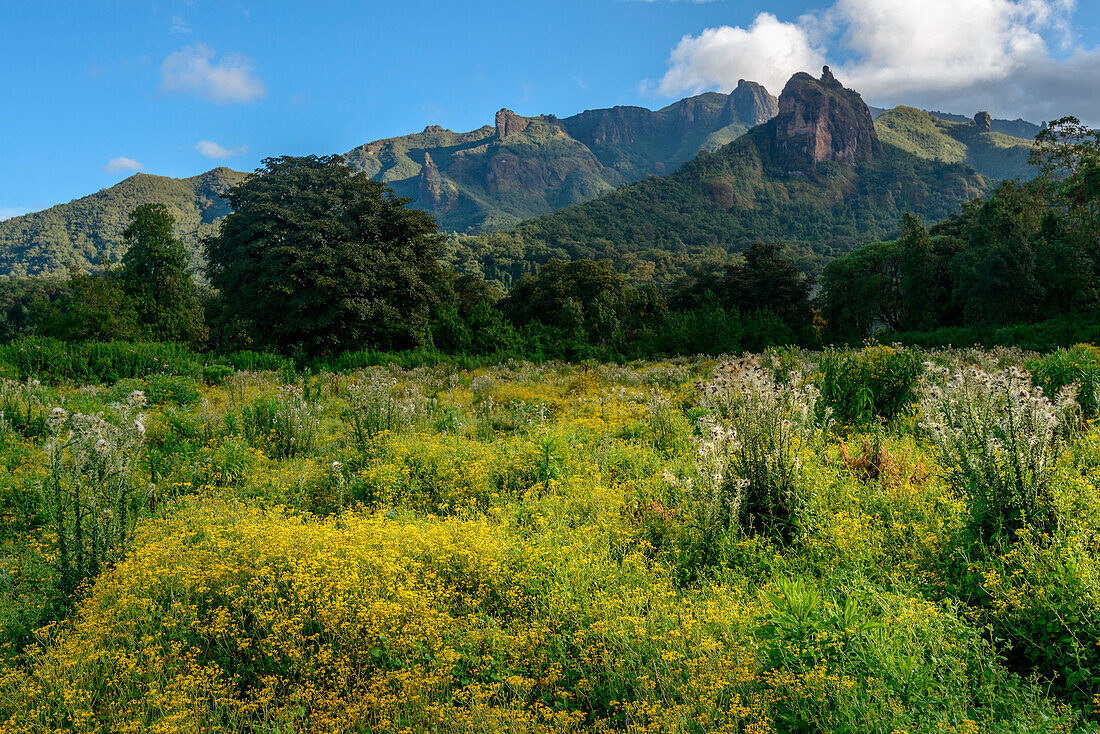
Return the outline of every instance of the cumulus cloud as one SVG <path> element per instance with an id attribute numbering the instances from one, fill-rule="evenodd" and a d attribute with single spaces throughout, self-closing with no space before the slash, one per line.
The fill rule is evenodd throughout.
<path id="1" fill-rule="evenodd" d="M 114 173 L 130 171 L 139 171 L 144 170 L 144 166 L 140 162 L 128 157 L 116 157 L 111 159 L 107 164 L 102 167 L 102 170 L 107 173 Z"/>
<path id="2" fill-rule="evenodd" d="M 760 13 L 748 28 L 724 26 L 705 30 L 697 36 L 684 36 L 671 53 L 668 63 L 670 67 L 660 82 L 657 91 L 668 97 L 686 92 L 695 93 L 716 88 L 731 91 L 742 78 L 759 82 L 776 93 L 794 72 L 821 66 L 824 56 L 812 43 L 807 30 L 795 23 L 783 22 L 770 13 Z"/>
<path id="3" fill-rule="evenodd" d="M 236 156 L 241 155 L 247 152 L 247 146 L 240 146 L 236 148 L 227 148 L 213 141 L 207 140 L 202 140 L 196 143 L 195 148 L 205 157 L 213 159 L 224 159 Z"/>
<path id="4" fill-rule="evenodd" d="M 739 78 L 755 79 L 777 94 L 793 71 L 816 71 L 825 60 L 834 58 L 833 71 L 843 83 L 861 92 L 868 101 L 885 106 L 903 104 L 968 113 L 985 108 L 996 116 L 1020 116 L 1040 122 L 1073 113 L 1092 122 L 1100 122 L 1100 48 L 1074 47 L 1072 23 L 1075 0 L 907 0 L 837 0 L 827 10 L 786 22 L 762 12 L 748 29 L 725 27 L 707 29 L 696 37 L 685 37 L 672 51 L 659 90 L 666 95 L 710 89 L 732 89 Z M 764 40 L 775 46 L 770 55 L 760 49 Z"/>
<path id="5" fill-rule="evenodd" d="M 263 81 L 254 74 L 253 62 L 246 57 L 228 54 L 215 61 L 216 52 L 201 42 L 184 48 L 168 56 L 161 65 L 161 88 L 167 92 L 184 92 L 196 94 L 220 103 L 249 102 L 265 96 L 266 90 Z"/>
<path id="6" fill-rule="evenodd" d="M 2 221 L 25 214 L 28 210 L 18 207 L 10 207 L 0 206 L 0 221 Z"/>

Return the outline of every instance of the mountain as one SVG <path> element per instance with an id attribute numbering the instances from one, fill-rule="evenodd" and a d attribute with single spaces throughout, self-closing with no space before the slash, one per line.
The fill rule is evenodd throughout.
<path id="1" fill-rule="evenodd" d="M 563 119 L 552 115 L 524 117 L 504 108 L 497 113 L 493 125 L 460 134 L 432 125 L 420 133 L 371 142 L 345 154 L 349 164 L 384 182 L 432 214 L 446 231 L 469 233 L 504 229 L 527 219 L 594 198 L 631 181 L 671 172 L 701 151 L 714 150 L 744 134 L 750 128 L 770 119 L 778 112 L 778 101 L 759 84 L 742 80 L 730 95 L 710 93 L 688 98 L 657 111 L 634 106 L 591 110 Z"/>
<path id="2" fill-rule="evenodd" d="M 121 235 L 129 223 L 128 214 L 141 203 L 163 203 L 175 215 L 177 236 L 192 250 L 197 250 L 199 239 L 212 231 L 218 219 L 228 213 L 226 202 L 219 197 L 226 189 L 240 182 L 247 174 L 220 167 L 195 177 L 179 179 L 145 174 L 136 174 L 109 188 L 70 202 L 0 222 L 0 274 L 15 276 L 64 274 L 71 264 L 90 269 L 102 261 L 117 262 L 122 256 Z"/>
<path id="3" fill-rule="evenodd" d="M 900 105 L 892 110 L 882 111 L 875 120 L 875 128 L 881 140 L 923 158 L 951 163 L 962 163 L 989 178 L 1030 180 L 1035 174 L 1034 168 L 1027 163 L 1033 141 L 1000 132 L 1006 126 L 996 124 L 1007 122 L 991 120 L 988 113 L 978 113 L 972 121 L 957 115 L 961 121 L 946 120 L 944 113 L 932 113 Z M 1019 125 L 1009 124 L 1009 129 L 1017 129 L 1030 124 L 1018 120 Z M 1037 133 L 1041 128 L 1031 125 Z"/>
<path id="4" fill-rule="evenodd" d="M 509 232 L 454 239 L 450 260 L 461 270 L 508 282 L 553 257 L 609 259 L 638 282 L 668 283 L 704 262 L 719 262 L 755 241 L 769 240 L 784 244 L 806 270 L 816 271 L 830 258 L 893 232 L 902 213 L 913 212 L 927 221 L 937 221 L 956 211 L 960 204 L 989 192 L 992 181 L 964 165 L 919 156 L 880 137 L 868 108 L 857 93 L 844 88 L 826 68 L 818 79 L 802 72 L 791 78 L 779 98 L 779 115 L 715 152 L 703 153 L 671 175 L 638 181 L 598 198 L 528 222 Z"/>
<path id="5" fill-rule="evenodd" d="M 436 217 L 444 231 L 479 234 L 508 230 L 524 221 L 611 193 L 626 184 L 669 174 L 701 152 L 714 152 L 779 114 L 779 101 L 760 85 L 743 79 L 731 94 L 708 93 L 684 99 L 657 111 L 625 106 L 586 111 L 563 119 L 550 114 L 527 118 L 505 109 L 496 114 L 493 124 L 462 134 L 431 125 L 420 133 L 371 142 L 346 153 L 348 163 L 385 182 Z M 246 175 L 223 167 L 192 178 L 177 179 L 139 174 L 92 195 L 44 211 L 0 222 L 0 275 L 62 275 L 71 263 L 86 268 L 121 255 L 119 239 L 130 209 L 149 200 L 167 204 L 177 216 L 177 235 L 193 249 L 227 211 L 218 195 Z M 879 141 L 926 160 L 968 165 L 986 178 L 1030 177 L 1026 159 L 1030 141 L 1009 137 L 1004 130 L 1027 133 L 1041 128 L 1022 121 L 989 120 L 990 132 L 984 132 L 966 118 L 900 107 L 892 110 L 869 109 Z M 506 275 L 522 271 L 517 259 L 524 250 L 513 238 L 495 239 L 502 259 L 496 265 L 485 260 L 486 241 L 457 237 L 454 258 L 465 267 Z M 809 251 L 828 252 L 835 245 L 820 243 L 802 253 L 809 263 L 818 257 Z M 730 191 L 743 191 L 754 174 L 730 185 Z M 763 223 L 744 213 L 742 228 Z M 555 244 L 561 255 L 572 250 Z M 723 242 L 730 236 L 719 226 Z M 688 220 L 688 229 L 701 226 Z M 596 239 L 608 239 L 596 230 Z"/>

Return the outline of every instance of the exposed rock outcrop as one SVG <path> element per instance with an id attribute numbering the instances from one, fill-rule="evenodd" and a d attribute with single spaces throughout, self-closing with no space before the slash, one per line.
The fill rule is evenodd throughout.
<path id="1" fill-rule="evenodd" d="M 855 166 L 880 156 L 882 150 L 869 109 L 858 93 L 844 88 L 826 65 L 819 80 L 806 73 L 797 73 L 788 82 L 779 98 L 779 113 L 775 121 L 775 147 L 781 162 L 790 172 L 806 171 L 826 160 Z"/>
<path id="2" fill-rule="evenodd" d="M 992 131 L 992 119 L 990 113 L 982 111 L 974 115 L 974 125 L 979 133 L 988 133 Z"/>
<path id="3" fill-rule="evenodd" d="M 741 122 L 751 127 L 767 122 L 776 116 L 779 112 L 778 100 L 773 96 L 761 85 L 757 83 L 740 79 L 737 87 L 730 95 L 731 122 Z"/>
<path id="4" fill-rule="evenodd" d="M 418 179 L 418 200 L 423 206 L 435 209 L 445 208 L 453 204 L 457 194 L 456 188 L 442 177 L 429 152 L 425 151 L 423 164 Z"/>
<path id="5" fill-rule="evenodd" d="M 509 135 L 521 133 L 527 128 L 530 123 L 530 118 L 526 118 L 518 115 L 509 109 L 504 108 L 498 111 L 495 116 L 496 138 L 501 139 Z"/>

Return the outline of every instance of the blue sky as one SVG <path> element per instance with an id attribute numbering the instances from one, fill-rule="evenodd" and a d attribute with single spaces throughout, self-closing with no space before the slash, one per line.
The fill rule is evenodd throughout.
<path id="1" fill-rule="evenodd" d="M 137 170 L 169 176 L 195 175 L 218 164 L 249 171 L 268 155 L 342 152 L 374 139 L 418 131 L 430 123 L 465 131 L 488 123 L 501 106 L 526 114 L 553 113 L 564 116 L 589 108 L 631 103 L 655 108 L 701 90 L 731 90 L 739 77 L 763 81 L 776 95 L 788 74 L 830 63 L 840 80 L 883 107 L 903 103 L 970 114 L 979 109 L 1039 121 L 1071 113 L 1100 124 L 1100 1 L 1084 0 L 825 0 L 817 4 L 787 0 L 532 0 L 463 2 L 368 0 L 356 2 L 208 2 L 198 0 L 63 2 L 8 0 L 0 6 L 0 86 L 6 103 L 0 117 L 0 218 L 39 209 L 111 186 Z"/>

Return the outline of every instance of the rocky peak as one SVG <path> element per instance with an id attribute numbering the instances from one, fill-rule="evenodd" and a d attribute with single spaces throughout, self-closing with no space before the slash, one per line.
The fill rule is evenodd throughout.
<path id="1" fill-rule="evenodd" d="M 779 112 L 778 100 L 768 92 L 764 86 L 758 83 L 740 79 L 736 88 L 730 95 L 730 106 L 733 120 L 752 126 L 762 124 L 775 117 Z"/>
<path id="2" fill-rule="evenodd" d="M 418 179 L 418 199 L 421 204 L 435 209 L 453 203 L 455 193 L 454 188 L 445 181 L 439 171 L 429 152 L 424 151 L 424 161 Z"/>
<path id="3" fill-rule="evenodd" d="M 520 116 L 508 109 L 503 108 L 496 113 L 495 119 L 496 137 L 500 139 L 512 134 L 522 133 L 530 123 L 530 119 Z"/>
<path id="4" fill-rule="evenodd" d="M 990 113 L 984 111 L 980 111 L 974 115 L 974 125 L 979 133 L 987 133 L 991 132 L 992 119 Z"/>
<path id="5" fill-rule="evenodd" d="M 786 168 L 791 171 L 805 171 L 824 161 L 832 161 L 852 165 L 864 163 L 880 155 L 881 149 L 870 112 L 858 93 L 844 88 L 833 76 L 826 65 L 819 80 L 804 72 L 796 73 L 788 82 L 779 98 L 778 115 L 775 121 L 775 147 Z"/>

